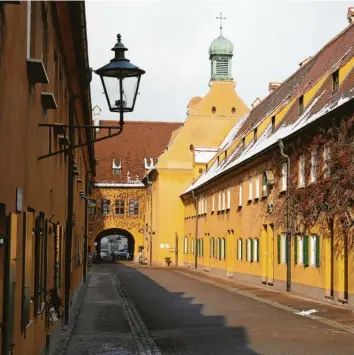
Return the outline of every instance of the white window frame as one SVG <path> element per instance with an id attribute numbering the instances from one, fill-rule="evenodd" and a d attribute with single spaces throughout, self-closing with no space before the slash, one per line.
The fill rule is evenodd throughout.
<path id="1" fill-rule="evenodd" d="M 286 233 L 282 233 L 281 236 L 281 249 L 280 247 L 281 255 L 280 260 L 281 264 L 285 264 L 287 263 L 286 256 L 287 247 L 286 242 L 287 238 Z"/>
<path id="2" fill-rule="evenodd" d="M 230 186 L 227 190 L 227 206 L 226 206 L 228 210 L 230 209 L 231 205 L 231 191 Z"/>
<path id="3" fill-rule="evenodd" d="M 259 261 L 258 257 L 259 253 L 258 252 L 259 244 L 259 240 L 258 238 L 254 238 L 253 241 L 253 261 L 258 263 Z"/>
<path id="4" fill-rule="evenodd" d="M 256 183 L 255 190 L 255 198 L 258 199 L 260 198 L 260 181 L 259 174 L 257 174 L 255 180 L 255 185 Z"/>
<path id="5" fill-rule="evenodd" d="M 317 153 L 314 149 L 311 153 L 311 174 L 310 179 L 311 177 L 311 183 L 313 183 L 317 181 Z"/>
<path id="6" fill-rule="evenodd" d="M 247 245 L 246 243 L 247 247 L 246 260 L 247 261 L 251 262 L 252 260 L 252 242 L 251 238 L 247 238 Z"/>
<path id="7" fill-rule="evenodd" d="M 219 259 L 220 257 L 219 253 L 220 251 L 220 238 L 216 238 L 216 258 Z"/>
<path id="8" fill-rule="evenodd" d="M 241 207 L 242 205 L 243 196 L 243 192 L 242 181 L 239 185 L 239 201 L 238 206 Z"/>
<path id="9" fill-rule="evenodd" d="M 225 211 L 226 207 L 226 193 L 224 189 L 222 192 L 222 211 Z"/>
<path id="10" fill-rule="evenodd" d="M 242 260 L 242 240 L 240 237 L 237 241 L 237 260 Z"/>
<path id="11" fill-rule="evenodd" d="M 221 260 L 225 260 L 226 258 L 226 240 L 225 238 L 221 238 Z"/>
<path id="12" fill-rule="evenodd" d="M 306 159 L 305 161 L 305 156 L 303 153 L 299 158 L 299 187 L 305 187 L 306 185 L 305 167 Z"/>
<path id="13" fill-rule="evenodd" d="M 188 254 L 188 238 L 189 237 L 185 236 L 184 243 L 184 254 Z"/>
<path id="14" fill-rule="evenodd" d="M 221 211 L 222 203 L 222 193 L 220 190 L 218 193 L 218 211 Z"/>
<path id="15" fill-rule="evenodd" d="M 283 192 L 287 190 L 287 173 L 288 167 L 286 162 L 285 161 L 282 165 L 281 178 L 281 191 Z"/>
<path id="16" fill-rule="evenodd" d="M 213 193 L 212 196 L 212 212 L 216 211 L 215 210 L 215 193 Z"/>
<path id="17" fill-rule="evenodd" d="M 253 198 L 253 181 L 252 177 L 253 176 L 249 177 L 249 195 L 248 199 L 250 202 Z"/>
<path id="18" fill-rule="evenodd" d="M 204 214 L 207 214 L 208 201 L 208 197 L 206 197 L 208 196 L 204 197 Z"/>
<path id="19" fill-rule="evenodd" d="M 298 235 L 300 236 L 297 236 L 298 246 L 298 259 L 297 261 L 299 265 L 303 265 L 304 263 L 304 239 L 302 235 Z"/>

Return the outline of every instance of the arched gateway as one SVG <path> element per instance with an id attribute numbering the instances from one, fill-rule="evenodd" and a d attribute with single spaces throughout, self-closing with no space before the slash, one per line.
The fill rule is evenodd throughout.
<path id="1" fill-rule="evenodd" d="M 95 238 L 94 240 L 95 250 L 97 255 L 100 256 L 101 250 L 101 242 L 103 238 L 107 238 L 110 237 L 114 240 L 121 239 L 126 239 L 127 241 L 127 247 L 128 253 L 129 255 L 128 260 L 134 260 L 135 255 L 135 239 L 133 235 L 128 231 L 120 228 L 110 228 L 100 232 Z M 126 247 L 123 245 L 122 249 L 126 250 Z"/>

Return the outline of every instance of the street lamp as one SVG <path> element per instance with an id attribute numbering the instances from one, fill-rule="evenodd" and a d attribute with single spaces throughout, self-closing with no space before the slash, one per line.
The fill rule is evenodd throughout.
<path id="1" fill-rule="evenodd" d="M 139 87 L 141 77 L 145 72 L 145 71 L 131 63 L 125 56 L 125 52 L 128 50 L 121 41 L 121 36 L 119 33 L 117 36 L 118 41 L 112 49 L 115 54 L 114 58 L 107 64 L 94 72 L 99 75 L 101 79 L 109 109 L 112 112 L 120 112 L 120 125 L 123 126 L 123 112 L 132 112 L 134 109 L 136 99 Z"/>

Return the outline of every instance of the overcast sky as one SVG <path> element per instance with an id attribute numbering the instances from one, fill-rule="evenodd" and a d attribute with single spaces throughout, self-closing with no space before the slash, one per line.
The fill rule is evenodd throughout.
<path id="1" fill-rule="evenodd" d="M 302 60 L 315 53 L 327 42 L 345 28 L 348 24 L 346 17 L 348 7 L 353 6 L 353 2 L 338 1 L 232 0 L 197 1 L 169 0 L 127 0 L 123 1 L 86 1 L 90 65 L 94 70 L 106 64 L 114 56 L 110 49 L 115 45 L 117 32 L 122 34 L 122 41 L 129 50 L 126 55 L 132 63 L 147 71 L 142 78 L 141 84 L 134 112 L 125 114 L 125 120 L 174 121 L 184 121 L 186 117 L 187 105 L 192 97 L 205 95 L 209 89 L 210 65 L 208 52 L 210 44 L 219 34 L 219 22 L 216 18 L 222 10 L 225 17 L 223 35 L 234 43 L 233 72 L 237 92 L 249 107 L 256 97 L 262 98 L 267 95 L 269 81 L 283 81 L 295 71 Z M 99 78 L 94 74 L 91 86 L 93 106 L 98 105 L 102 110 L 100 119 L 117 119 L 117 115 L 109 112 Z"/>

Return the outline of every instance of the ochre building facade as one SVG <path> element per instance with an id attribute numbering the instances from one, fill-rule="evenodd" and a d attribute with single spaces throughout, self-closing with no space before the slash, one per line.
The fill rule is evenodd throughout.
<path id="1" fill-rule="evenodd" d="M 203 172 L 181 195 L 184 205 L 183 262 L 185 266 L 277 289 L 290 291 L 322 300 L 354 306 L 354 257 L 351 241 L 353 237 L 352 222 L 353 209 L 350 197 L 343 213 L 345 217 L 339 224 L 339 216 L 332 212 L 351 192 L 345 193 L 334 202 L 326 199 L 322 194 L 332 196 L 331 191 L 338 188 L 340 181 L 351 175 L 354 161 L 338 150 L 341 139 L 348 139 L 348 153 L 353 140 L 353 130 L 345 127 L 345 122 L 352 122 L 354 115 L 354 26 L 349 16 L 349 25 L 310 59 L 300 65 L 299 69 L 282 83 L 270 85 L 270 93 L 237 122 L 218 149 L 214 157 L 203 166 Z M 341 171 L 343 177 L 335 183 L 341 164 L 345 167 Z M 332 139 L 333 132 L 339 132 L 336 139 Z"/>
<path id="2" fill-rule="evenodd" d="M 57 319 L 60 302 L 64 305 L 70 305 L 83 280 L 84 271 L 85 201 L 80 198 L 80 190 L 85 191 L 88 171 L 94 171 L 93 148 L 90 142 L 90 133 L 83 130 L 80 139 L 89 145 L 75 150 L 73 160 L 62 154 L 39 160 L 40 157 L 63 148 L 59 133 L 49 137 L 48 128 L 39 124 L 68 124 L 70 111 L 78 124 L 91 124 L 91 115 L 89 84 L 87 80 L 88 56 L 84 49 L 86 44 L 85 11 L 84 3 L 26 1 L 0 4 L 0 30 L 1 34 L 0 53 L 0 139 L 1 143 L 0 158 L 0 234 L 1 238 L 0 253 L 0 278 L 2 287 L 0 291 L 1 345 L 1 355 L 37 355 L 52 347 L 55 337 L 59 334 L 62 321 Z M 68 182 L 68 164 L 72 164 L 74 159 L 78 174 L 74 178 L 72 251 L 65 266 L 65 248 L 68 244 L 66 238 Z M 71 96 L 79 94 L 82 99 L 73 101 Z"/>

